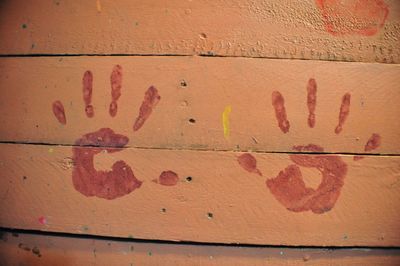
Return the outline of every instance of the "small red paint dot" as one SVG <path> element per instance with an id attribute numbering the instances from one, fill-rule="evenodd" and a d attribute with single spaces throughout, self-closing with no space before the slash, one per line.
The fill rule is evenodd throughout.
<path id="1" fill-rule="evenodd" d="M 47 224 L 47 221 L 45 217 L 42 216 L 38 218 L 39 223 L 43 225 Z"/>

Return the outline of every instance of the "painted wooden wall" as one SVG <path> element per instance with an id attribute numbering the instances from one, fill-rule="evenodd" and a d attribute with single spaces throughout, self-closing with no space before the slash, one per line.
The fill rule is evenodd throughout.
<path id="1" fill-rule="evenodd" d="M 253 265 L 398 265 L 400 256 L 400 42 L 400 2 L 396 0 L 221 1 L 65 1 L 61 0 L 29 1 L 14 0 L 0 3 L 0 181 L 0 226 L 4 234 L 0 246 L 0 261 L 7 265 L 68 265 L 98 264 L 143 265 Z"/>

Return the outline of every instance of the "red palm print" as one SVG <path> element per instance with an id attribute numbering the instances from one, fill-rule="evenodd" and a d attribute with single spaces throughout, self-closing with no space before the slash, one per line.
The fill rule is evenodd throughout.
<path id="1" fill-rule="evenodd" d="M 350 34 L 355 34 L 367 36 L 375 35 L 384 25 L 389 13 L 389 9 L 383 0 L 316 0 L 317 7 L 319 8 L 327 32 L 336 36 Z"/>
<path id="2" fill-rule="evenodd" d="M 142 181 L 138 180 L 130 166 L 122 160 L 115 162 L 112 167 L 111 171 L 96 170 L 94 166 L 94 156 L 102 152 L 113 153 L 121 151 L 129 141 L 129 137 L 115 133 L 111 128 L 102 128 L 96 131 L 88 133 L 77 139 L 72 149 L 74 165 L 72 176 L 73 184 L 76 190 L 86 196 L 94 196 L 110 200 L 126 195 L 141 187 Z M 154 86 L 150 86 L 145 93 L 143 101 L 139 109 L 139 113 L 133 124 L 133 131 L 136 131 L 143 127 L 161 98 L 157 90 Z M 118 111 L 118 100 L 121 96 L 123 70 L 120 65 L 116 65 L 112 70 L 110 77 L 111 93 L 111 102 L 109 106 L 109 112 L 110 116 L 115 117 Z M 83 73 L 82 84 L 82 90 L 84 106 L 84 111 L 89 119 L 95 116 L 95 112 L 92 104 L 93 82 L 93 73 L 89 70 Z M 64 107 L 60 101 L 57 100 L 52 103 L 52 109 L 56 119 L 63 125 L 67 125 L 67 119 Z M 169 170 L 162 172 L 157 183 L 164 185 L 173 185 L 177 184 L 179 178 L 175 172 Z"/>
<path id="3" fill-rule="evenodd" d="M 289 165 L 276 176 L 266 180 L 266 185 L 277 201 L 281 203 L 286 209 L 295 212 L 310 211 L 314 213 L 321 214 L 332 209 L 339 197 L 347 172 L 347 164 L 342 160 L 340 156 L 332 154 L 324 154 L 323 148 L 315 144 L 293 146 L 293 150 L 299 153 L 306 152 L 319 153 L 319 155 L 315 155 L 291 154 L 289 157 L 294 164 Z M 290 129 L 290 123 L 286 112 L 284 96 L 278 91 L 272 92 L 272 105 L 274 109 L 278 125 L 281 130 L 284 134 L 288 133 Z M 309 113 L 307 122 L 309 127 L 313 129 L 317 122 L 315 113 L 317 104 L 317 83 L 314 78 L 309 79 L 306 87 L 307 95 L 307 105 Z M 342 98 L 338 118 L 338 123 L 334 130 L 334 134 L 340 134 L 345 126 L 345 122 L 350 113 L 351 93 L 345 93 Z M 321 184 L 315 189 L 305 185 L 300 167 L 315 168 L 321 173 L 322 177 Z M 255 157 L 247 152 L 238 157 L 238 162 L 241 167 L 247 171 L 262 176 L 261 172 L 257 167 L 257 162 Z M 363 150 L 370 151 L 378 148 L 381 142 L 381 138 L 379 134 L 374 133 L 368 141 Z M 355 160 L 363 158 L 359 156 L 354 156 Z"/>

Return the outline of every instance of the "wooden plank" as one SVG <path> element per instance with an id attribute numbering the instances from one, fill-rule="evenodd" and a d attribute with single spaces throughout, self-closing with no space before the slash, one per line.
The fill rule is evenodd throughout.
<path id="1" fill-rule="evenodd" d="M 147 54 L 168 55 L 175 54 L 186 55 L 203 54 L 210 55 L 331 60 L 400 63 L 400 4 L 398 0 L 352 0 L 344 2 L 337 0 L 308 0 L 281 0 L 265 1 L 261 0 L 231 1 L 220 0 L 216 1 L 189 1 L 173 0 L 168 2 L 131 0 L 117 1 L 108 0 L 86 1 L 53 1 L 15 0 L 1 3 L 0 24 L 1 54 Z"/>
<path id="2" fill-rule="evenodd" d="M 280 248 L 191 245 L 159 243 L 150 243 L 130 241 L 122 241 L 95 239 L 85 239 L 73 237 L 45 236 L 23 233 L 16 234 L 4 233 L 0 242 L 0 259 L 4 265 L 130 265 L 254 265 L 359 265 L 369 265 L 373 266 L 382 265 L 400 265 L 400 252 L 396 249 L 338 249 L 334 250 L 320 249 Z"/>
<path id="3" fill-rule="evenodd" d="M 0 227 L 150 239 L 230 243 L 242 243 L 279 245 L 346 246 L 400 246 L 400 214 L 400 156 L 367 156 L 362 160 L 354 160 L 352 155 L 295 155 L 259 153 L 245 154 L 236 152 L 182 151 L 126 148 L 113 153 L 113 149 L 86 147 L 72 147 L 47 145 L 0 144 Z M 296 176 L 296 168 L 304 174 L 304 178 Z M 98 152 L 91 163 L 91 152 Z M 173 171 L 179 179 L 170 178 Z M 131 169 L 137 181 L 130 176 Z M 285 182 L 284 173 L 290 178 Z M 120 173 L 115 178 L 112 173 Z M 110 173 L 112 163 L 114 172 Z"/>
<path id="4" fill-rule="evenodd" d="M 130 138 L 129 147 L 139 147 L 177 149 L 278 151 L 291 152 L 293 145 L 322 144 L 327 152 L 399 154 L 400 150 L 400 104 L 400 67 L 396 65 L 289 60 L 267 60 L 263 59 L 184 57 L 82 57 L 36 58 L 1 58 L 0 63 L 0 79 L 2 98 L 0 105 L 0 141 L 66 144 L 72 144 L 84 134 L 106 127 Z M 141 128 L 135 132 L 133 128 L 146 92 L 153 85 L 161 98 Z M 109 108 L 112 98 L 110 81 L 111 73 L 123 73 L 118 82 L 122 82 L 121 97 L 115 101 L 118 107 L 116 117 L 109 116 Z M 282 118 L 272 104 L 272 99 L 278 91 L 282 97 L 290 128 L 279 127 L 277 117 Z M 348 92 L 351 97 L 348 117 L 342 107 L 344 121 L 341 132 L 336 132 L 343 98 Z M 52 104 L 58 101 L 62 104 L 66 118 L 66 124 L 59 123 L 53 112 Z M 82 82 L 84 74 L 87 82 L 92 78 L 92 99 L 84 103 Z M 366 148 L 366 143 L 374 133 L 381 137 L 380 146 L 375 149 Z M 314 83 L 317 89 L 315 111 L 312 107 L 312 90 L 308 92 Z M 315 125 L 312 129 L 309 123 L 310 111 L 315 114 Z M 87 105 L 92 106 L 94 117 L 89 118 L 85 111 Z"/>

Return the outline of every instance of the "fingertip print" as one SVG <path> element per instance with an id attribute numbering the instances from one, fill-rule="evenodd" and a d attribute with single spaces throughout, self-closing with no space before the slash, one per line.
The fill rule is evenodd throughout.
<path id="1" fill-rule="evenodd" d="M 262 174 L 258 168 L 257 170 L 257 161 L 255 157 L 249 153 L 244 153 L 237 158 L 237 160 L 240 166 L 245 170 L 251 173 L 254 173 L 260 175 L 258 176 L 262 176 Z"/>
<path id="2" fill-rule="evenodd" d="M 67 122 L 64 107 L 60 100 L 59 102 L 58 100 L 54 102 L 53 101 L 52 107 L 53 113 L 56 118 L 60 124 L 66 125 Z"/>
<path id="3" fill-rule="evenodd" d="M 160 101 L 161 97 L 158 93 L 158 91 L 154 86 L 150 86 L 145 93 L 144 99 L 140 107 L 138 117 L 137 117 L 133 126 L 133 131 L 136 131 L 140 129 L 144 124 L 151 114 L 153 110 L 158 103 Z"/>
<path id="4" fill-rule="evenodd" d="M 121 95 L 122 83 L 122 79 L 123 75 L 122 70 L 122 66 L 118 65 L 115 65 L 113 69 L 110 77 L 111 89 L 111 99 L 112 97 L 111 103 L 109 109 L 109 114 L 113 117 L 115 117 L 117 113 L 118 107 L 117 102 Z"/>
<path id="5" fill-rule="evenodd" d="M 309 112 L 308 120 L 308 124 L 310 128 L 314 128 L 315 124 L 315 115 L 317 91 L 317 84 L 314 78 L 310 78 L 307 85 L 307 104 Z"/>
<path id="6" fill-rule="evenodd" d="M 82 88 L 83 98 L 85 106 L 85 112 L 88 118 L 92 118 L 94 115 L 94 109 L 92 105 L 91 104 L 92 99 L 93 81 L 93 75 L 91 71 L 87 70 L 86 72 L 85 70 L 82 80 Z"/>
<path id="7" fill-rule="evenodd" d="M 163 171 L 160 175 L 157 181 L 157 183 L 165 186 L 173 186 L 177 184 L 179 180 L 179 176 L 174 172 L 170 170 L 166 171 Z"/>
<path id="8" fill-rule="evenodd" d="M 343 127 L 344 124 L 349 114 L 350 110 L 350 106 L 351 94 L 349 93 L 347 93 L 342 97 L 342 101 L 339 113 L 339 120 L 334 132 L 337 134 L 338 134 L 342 131 Z"/>
<path id="9" fill-rule="evenodd" d="M 279 91 L 274 91 L 272 94 L 272 104 L 275 110 L 276 120 L 277 118 L 278 124 L 278 125 L 281 130 L 285 134 L 289 132 L 290 124 L 288 120 L 287 121 L 287 116 L 285 107 L 284 103 L 284 99 L 282 95 Z"/>

